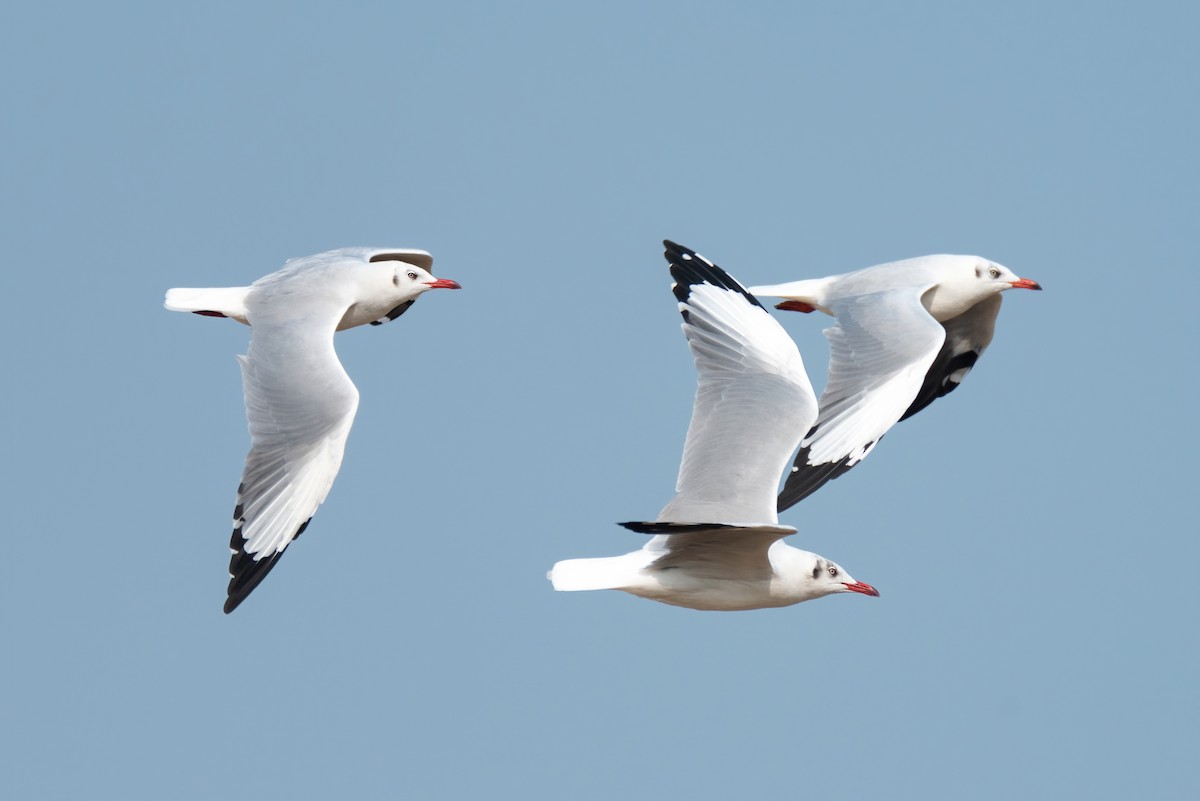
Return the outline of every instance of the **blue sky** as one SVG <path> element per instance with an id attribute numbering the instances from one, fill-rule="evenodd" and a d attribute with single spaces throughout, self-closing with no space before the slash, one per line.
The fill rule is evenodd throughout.
<path id="1" fill-rule="evenodd" d="M 6 645 L 0 796 L 15 798 L 729 798 L 1186 798 L 1200 794 L 1195 512 L 1197 281 L 1191 247 L 1197 212 L 1196 11 L 1186 3 L 633 3 L 443 3 L 26 5 L 4 10 L 0 184 L 8 370 L 7 578 L 0 584 Z M 748 284 L 815 277 L 930 252 L 979 253 L 1043 283 L 1044 293 L 1008 293 L 993 345 L 961 390 L 893 430 L 865 463 L 782 516 L 801 530 L 791 543 L 835 559 L 883 597 L 834 597 L 781 610 L 702 614 L 612 593 L 554 594 L 543 574 L 559 558 L 625 553 L 642 542 L 613 523 L 653 517 L 671 495 L 695 383 L 659 244 L 665 236 L 697 249 Z M 235 615 L 222 615 L 232 500 L 247 443 L 236 354 L 245 351 L 246 328 L 161 309 L 168 286 L 243 285 L 296 256 L 354 244 L 426 248 L 463 292 L 430 294 L 395 324 L 340 333 L 337 350 L 363 397 L 337 484 L 305 535 Z M 825 382 L 824 319 L 784 315 L 818 388 Z"/>

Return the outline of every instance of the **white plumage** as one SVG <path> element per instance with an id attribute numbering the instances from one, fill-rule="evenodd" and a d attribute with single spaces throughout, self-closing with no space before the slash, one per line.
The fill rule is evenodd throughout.
<path id="1" fill-rule="evenodd" d="M 665 256 L 670 263 L 685 334 L 696 360 L 698 386 L 675 493 L 654 522 L 624 524 L 627 528 L 654 536 L 642 549 L 618 557 L 559 561 L 548 574 L 557 591 L 616 589 L 664 603 L 698 609 L 731 610 L 784 606 L 846 590 L 878 596 L 874 588 L 856 581 L 833 562 L 781 542 L 796 529 L 778 525 L 775 497 L 779 479 L 800 439 L 817 417 L 816 400 L 795 344 L 757 301 L 723 270 L 691 250 L 667 241 Z"/>
<path id="2" fill-rule="evenodd" d="M 403 249 L 345 248 L 290 261 L 280 270 L 247 287 L 168 290 L 165 305 L 167 309 L 234 319 L 252 327 L 248 354 L 238 357 L 242 369 L 246 411 L 252 442 L 235 502 L 228 597 L 223 611 L 231 613 L 266 576 L 290 542 L 300 535 L 330 490 L 342 460 L 344 448 L 360 396 L 338 360 L 332 340 L 335 331 L 368 323 L 379 324 L 399 316 L 424 292 L 434 288 L 460 288 L 456 282 L 431 276 L 432 257 L 424 251 Z"/>
<path id="3" fill-rule="evenodd" d="M 1012 288 L 1042 289 L 1035 281 L 1019 277 L 1006 267 L 976 256 L 934 255 L 880 265 L 843 275 L 749 288 L 752 294 L 785 298 L 778 309 L 804 312 L 821 311 L 836 317 L 837 323 L 825 331 L 831 348 L 828 382 L 820 398 L 818 418 L 800 443 L 800 449 L 777 503 L 782 512 L 862 461 L 894 424 L 913 415 L 959 385 L 991 341 L 1003 291 Z"/>

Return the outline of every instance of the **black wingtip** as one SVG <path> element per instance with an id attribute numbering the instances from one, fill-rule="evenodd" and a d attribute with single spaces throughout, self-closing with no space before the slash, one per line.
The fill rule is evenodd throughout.
<path id="1" fill-rule="evenodd" d="M 670 270 L 675 282 L 673 292 L 679 302 L 686 302 L 690 294 L 692 286 L 705 283 L 741 294 L 751 303 L 762 308 L 758 300 L 752 295 L 736 280 L 717 265 L 693 250 L 669 240 L 663 240 L 664 256 L 670 265 Z"/>
<path id="2" fill-rule="evenodd" d="M 371 325 L 381 325 L 389 321 L 395 320 L 411 307 L 415 302 L 415 298 L 402 303 L 390 311 L 382 318 L 371 322 Z"/>
<path id="3" fill-rule="evenodd" d="M 251 554 L 244 551 L 241 546 L 234 546 L 239 547 L 239 551 L 231 557 L 229 571 L 231 576 L 227 591 L 227 599 L 223 607 L 225 615 L 231 613 L 252 593 L 271 571 L 282 555 L 282 551 L 256 561 Z M 246 540 L 241 540 L 243 546 Z"/>
<path id="4" fill-rule="evenodd" d="M 777 499 L 777 511 L 783 511 L 800 502 L 814 493 L 826 483 L 837 478 L 852 469 L 857 463 L 850 464 L 850 455 L 837 461 L 814 465 L 807 464 L 807 459 L 810 448 L 801 449 L 779 495 Z"/>
<path id="5" fill-rule="evenodd" d="M 691 249 L 676 243 L 668 239 L 663 239 L 663 246 L 667 260 L 673 262 L 686 256 L 690 257 L 694 257 L 698 255 Z"/>
<path id="6" fill-rule="evenodd" d="M 240 536 L 240 532 L 235 529 L 230 546 L 238 551 L 231 556 L 229 567 L 230 579 L 227 591 L 227 599 L 223 608 L 225 614 L 231 613 L 252 593 L 271 571 L 283 553 L 277 552 L 268 557 L 257 560 L 245 550 L 246 540 Z"/>
<path id="7" fill-rule="evenodd" d="M 225 614 L 231 613 L 257 588 L 274 567 L 284 552 L 280 551 L 258 560 L 245 550 L 246 539 L 241 536 L 240 527 L 234 529 L 229 546 L 236 551 L 231 556 L 229 567 L 230 579 L 227 591 L 227 599 L 223 608 Z M 311 517 L 297 528 L 291 540 L 294 541 L 305 531 L 311 521 Z"/>

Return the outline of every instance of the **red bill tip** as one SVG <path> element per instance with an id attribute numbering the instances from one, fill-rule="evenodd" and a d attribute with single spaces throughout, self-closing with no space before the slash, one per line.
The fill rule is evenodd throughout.
<path id="1" fill-rule="evenodd" d="M 449 279 L 443 279 L 439 278 L 429 282 L 425 282 L 429 287 L 436 288 L 459 289 L 462 287 L 456 281 Z"/>
<path id="2" fill-rule="evenodd" d="M 1016 281 L 1011 282 L 1011 286 L 1015 288 L 1022 288 L 1034 290 L 1040 290 L 1043 288 L 1037 282 L 1026 278 L 1021 278 Z"/>
<path id="3" fill-rule="evenodd" d="M 850 582 L 843 582 L 844 585 L 848 590 L 864 594 L 875 597 L 879 597 L 880 593 L 872 586 L 862 582 L 848 583 Z"/>

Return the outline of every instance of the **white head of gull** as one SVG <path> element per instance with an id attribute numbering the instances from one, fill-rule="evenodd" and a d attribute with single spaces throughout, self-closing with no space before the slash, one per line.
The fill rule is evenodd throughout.
<path id="1" fill-rule="evenodd" d="M 877 590 L 856 580 L 834 562 L 782 542 L 796 529 L 779 525 L 774 501 L 779 479 L 799 441 L 816 418 L 816 400 L 795 344 L 763 307 L 723 270 L 689 249 L 666 240 L 665 245 L 685 334 L 696 362 L 698 385 L 675 494 L 655 521 L 621 524 L 634 531 L 653 535 L 643 548 L 623 556 L 559 561 L 548 574 L 557 591 L 613 589 L 668 604 L 702 610 L 740 610 L 785 606 L 845 591 L 877 596 Z"/>
<path id="2" fill-rule="evenodd" d="M 360 396 L 337 358 L 333 344 L 334 332 L 365 324 L 379 325 L 400 316 L 423 293 L 435 288 L 459 289 L 457 282 L 431 276 L 432 256 L 421 250 L 359 247 L 341 249 L 288 261 L 283 268 L 245 287 L 168 290 L 165 308 L 215 317 L 228 317 L 252 327 L 248 354 L 238 357 L 242 368 L 246 411 L 252 443 L 235 500 L 228 595 L 223 611 L 230 613 L 259 585 L 291 542 L 301 534 L 329 492 L 341 464 L 345 444 Z"/>

